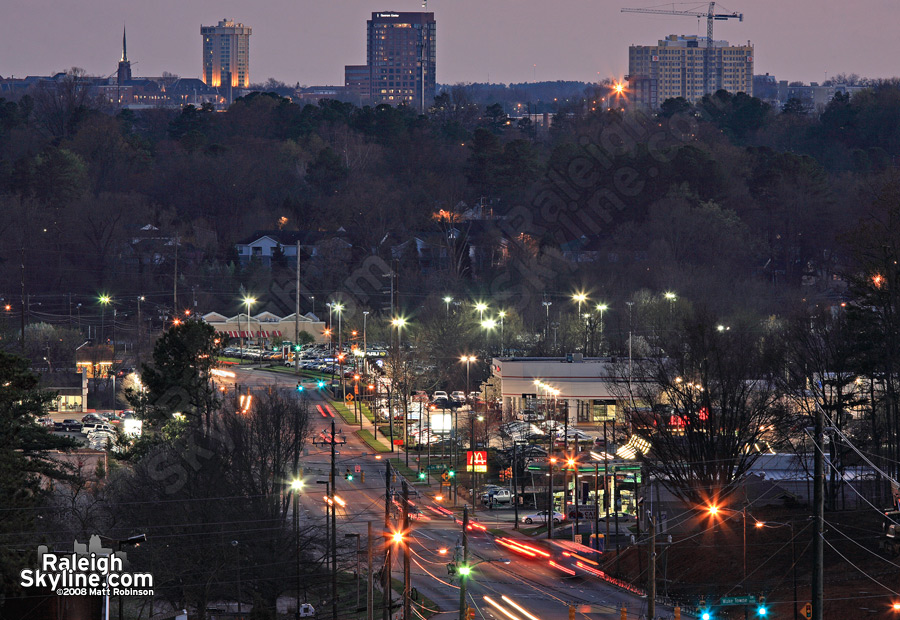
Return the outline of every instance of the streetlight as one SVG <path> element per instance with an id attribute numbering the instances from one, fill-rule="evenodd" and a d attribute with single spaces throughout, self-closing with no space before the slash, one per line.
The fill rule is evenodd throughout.
<path id="1" fill-rule="evenodd" d="M 111 303 L 111 297 L 105 294 L 100 296 L 98 300 L 101 305 L 101 332 L 100 339 L 103 343 L 105 339 L 105 329 L 104 325 L 105 319 L 105 306 Z"/>
<path id="2" fill-rule="evenodd" d="M 364 374 L 368 375 L 367 350 L 367 318 L 370 312 L 368 311 L 363 311 L 364 322 L 363 337 L 364 344 L 363 353 L 363 370 Z"/>
<path id="3" fill-rule="evenodd" d="M 341 385 L 343 394 L 344 401 L 346 402 L 346 388 L 344 380 L 343 365 L 344 355 L 342 347 L 342 312 L 345 306 L 335 301 L 332 305 L 332 309 L 337 313 L 339 321 L 339 326 L 338 330 L 339 338 L 338 356 Z"/>
<path id="4" fill-rule="evenodd" d="M 248 333 L 249 335 L 250 329 L 250 308 L 252 304 L 256 302 L 256 298 L 246 297 L 243 298 L 243 302 L 247 307 L 247 313 L 248 317 L 247 321 Z M 241 364 L 243 361 L 244 339 L 242 336 L 241 341 L 241 355 L 240 353 Z M 238 323 L 240 323 L 240 317 L 238 314 Z M 240 330 L 240 324 L 238 324 L 239 332 Z"/>
<path id="5" fill-rule="evenodd" d="M 755 524 L 756 529 L 785 527 L 789 527 L 791 535 L 791 556 L 793 571 L 793 619 L 797 620 L 798 616 L 798 609 L 797 605 L 798 601 L 797 564 L 795 553 L 795 534 L 793 521 L 786 522 L 762 521 L 756 521 Z M 900 604 L 895 603 L 893 607 L 895 611 L 900 611 Z"/>
<path id="6" fill-rule="evenodd" d="M 600 339 L 599 347 L 600 355 L 602 355 L 603 347 L 602 348 L 603 340 L 603 313 L 610 307 L 604 303 L 600 303 L 596 305 L 596 309 L 600 314 L 600 321 L 599 325 Z"/>
<path id="7" fill-rule="evenodd" d="M 734 514 L 741 514 L 742 516 L 743 533 L 742 552 L 743 575 L 742 584 L 746 581 L 747 572 L 746 563 L 746 505 L 740 511 L 722 508 L 712 503 L 708 508 L 708 511 L 711 517 L 716 517 L 721 512 L 728 512 Z"/>
<path id="8" fill-rule="evenodd" d="M 479 321 L 483 321 L 483 314 L 488 308 L 487 304 L 480 302 L 475 303 L 475 308 L 479 313 Z"/>
<path id="9" fill-rule="evenodd" d="M 586 302 L 588 298 L 586 293 L 582 292 L 578 292 L 573 294 L 572 298 L 578 305 L 578 314 L 583 326 L 584 322 L 584 318 L 582 314 L 582 304 Z M 585 340 L 583 344 L 582 350 L 584 350 L 586 343 L 587 334 L 585 330 L 584 336 Z"/>
<path id="10" fill-rule="evenodd" d="M 453 300 L 453 298 L 449 296 L 445 296 L 444 298 L 443 296 L 443 300 L 446 305 L 446 310 L 449 317 L 449 310 L 450 304 Z"/>
<path id="11" fill-rule="evenodd" d="M 506 315 L 506 311 L 499 311 L 498 315 L 500 319 L 500 352 L 501 358 L 504 354 L 504 319 Z"/>
<path id="12" fill-rule="evenodd" d="M 489 331 L 495 329 L 497 326 L 497 321 L 489 318 L 481 322 L 481 327 Z M 489 337 L 488 334 L 488 346 L 485 347 L 489 355 L 490 354 Z"/>
<path id="13" fill-rule="evenodd" d="M 461 355 L 460 362 L 466 363 L 466 398 L 468 399 L 470 392 L 470 384 L 469 380 L 470 376 L 470 363 L 478 361 L 474 355 Z"/>
<path id="14" fill-rule="evenodd" d="M 301 605 L 300 600 L 301 581 L 300 560 L 299 521 L 299 496 L 304 484 L 302 479 L 294 479 L 290 485 L 290 489 L 293 496 L 293 520 L 295 537 L 296 551 L 297 590 L 297 601 L 296 618 L 300 618 L 300 609 Z"/>
<path id="15" fill-rule="evenodd" d="M 398 348 L 397 359 L 397 363 L 401 365 L 402 345 L 402 328 L 406 326 L 407 320 L 402 317 L 396 317 L 391 320 L 391 325 L 397 329 L 398 336 L 397 337 Z M 406 461 L 407 467 L 409 458 L 408 447 L 405 441 L 409 438 L 406 432 L 408 421 L 404 411 L 404 446 L 406 449 Z M 391 450 L 394 451 L 393 424 L 393 413 L 389 407 L 391 430 Z"/>

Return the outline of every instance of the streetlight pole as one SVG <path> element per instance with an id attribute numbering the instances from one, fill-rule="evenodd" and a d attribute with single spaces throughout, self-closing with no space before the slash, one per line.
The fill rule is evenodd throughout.
<path id="1" fill-rule="evenodd" d="M 503 357 L 504 355 L 504 319 L 506 315 L 506 311 L 499 311 L 498 315 L 500 319 L 500 356 Z"/>
<path id="2" fill-rule="evenodd" d="M 300 600 L 301 582 L 301 567 L 300 552 L 299 529 L 299 500 L 300 492 L 303 487 L 303 481 L 300 479 L 295 479 L 290 486 L 293 497 L 293 519 L 295 539 L 295 543 L 297 582 L 297 604 L 295 617 L 300 619 L 300 610 L 301 604 Z"/>
<path id="3" fill-rule="evenodd" d="M 601 303 L 596 306 L 596 308 L 599 312 L 600 316 L 599 329 L 599 338 L 600 338 L 598 350 L 601 357 L 603 353 L 603 313 L 608 309 L 608 305 L 604 303 Z"/>
<path id="4" fill-rule="evenodd" d="M 578 311 L 578 318 L 582 328 L 584 327 L 584 318 L 582 314 L 582 304 L 587 301 L 587 294 L 583 292 L 580 292 L 573 294 L 572 299 L 577 303 Z M 582 345 L 582 350 L 584 350 L 586 342 L 583 342 Z M 585 330 L 584 336 L 586 341 L 586 337 L 587 335 Z"/>
<path id="5" fill-rule="evenodd" d="M 367 316 L 369 315 L 369 311 L 363 311 L 364 322 L 363 337 L 364 342 L 363 357 L 363 374 L 368 375 L 367 347 Z"/>
<path id="6" fill-rule="evenodd" d="M 446 310 L 448 317 L 450 313 L 450 304 L 453 300 L 453 298 L 449 296 L 444 296 L 443 300 L 446 306 Z"/>

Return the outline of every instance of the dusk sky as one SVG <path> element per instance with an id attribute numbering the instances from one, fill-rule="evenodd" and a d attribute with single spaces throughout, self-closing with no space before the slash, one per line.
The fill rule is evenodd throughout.
<path id="1" fill-rule="evenodd" d="M 122 24 L 127 24 L 129 54 L 135 76 L 159 76 L 164 70 L 186 77 L 199 77 L 201 48 L 200 27 L 228 17 L 252 27 L 250 76 L 254 83 L 270 77 L 304 85 L 343 84 L 343 65 L 365 63 L 365 24 L 373 10 L 419 11 L 419 0 L 323 0 L 315 3 L 304 0 L 193 0 L 116 1 L 112 0 L 0 0 L 0 77 L 46 74 L 78 66 L 95 76 L 114 73 L 120 54 Z M 693 18 L 621 14 L 618 8 L 660 6 L 654 2 L 612 2 L 608 0 L 563 0 L 555 3 L 533 0 L 430 0 L 428 8 L 437 15 L 437 82 L 513 82 L 560 79 L 589 81 L 626 73 L 628 44 L 652 44 L 667 34 L 704 34 L 706 25 Z M 770 73 L 782 80 L 820 81 L 841 71 L 879 78 L 900 75 L 900 7 L 895 0 L 743 0 L 718 6 L 719 10 L 744 12 L 745 20 L 716 23 L 716 38 L 755 45 L 755 74 Z M 706 3 L 675 5 L 679 10 L 705 9 Z"/>

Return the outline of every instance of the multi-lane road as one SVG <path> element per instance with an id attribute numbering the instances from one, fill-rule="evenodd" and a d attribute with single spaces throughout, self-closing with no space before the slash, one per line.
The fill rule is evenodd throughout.
<path id="1" fill-rule="evenodd" d="M 625 591 L 594 577 L 569 577 L 545 563 L 523 557 L 497 544 L 493 533 L 476 529 L 468 534 L 469 565 L 473 568 L 467 580 L 467 605 L 476 609 L 476 618 L 504 620 L 568 620 L 570 606 L 574 606 L 576 619 L 621 619 L 624 605 L 628 619 L 646 618 L 647 598 Z M 343 540 L 346 533 L 359 533 L 364 541 L 370 521 L 378 539 L 385 527 L 386 458 L 380 458 L 354 434 L 355 427 L 346 424 L 315 388 L 315 382 L 306 381 L 304 391 L 313 401 L 313 435 L 331 427 L 332 419 L 347 441 L 336 449 L 336 493 L 346 504 L 337 511 L 338 537 Z M 459 577 L 450 575 L 447 568 L 462 540 L 462 529 L 458 520 L 461 509 L 435 500 L 437 488 L 409 482 L 419 495 L 413 499 L 421 511 L 421 518 L 413 520 L 407 543 L 410 554 L 411 587 L 435 604 L 441 613 L 433 617 L 444 620 L 459 617 Z M 331 446 L 321 445 L 308 447 L 303 460 L 304 490 L 301 500 L 302 516 L 323 523 L 325 486 L 316 486 L 316 481 L 328 479 L 331 465 Z M 296 391 L 297 380 L 292 375 L 248 369 L 233 369 L 237 376 L 226 381 L 253 388 L 278 387 Z M 479 509 L 475 518 L 490 530 L 505 529 L 513 536 L 511 519 L 499 513 Z M 393 577 L 402 577 L 402 555 L 395 552 L 392 567 Z M 376 550 L 375 570 L 383 563 L 383 541 L 373 541 Z M 673 609 L 657 605 L 656 617 L 673 618 Z M 391 487 L 400 493 L 402 479 L 398 473 Z M 354 474 L 352 482 L 344 478 L 347 469 Z M 452 516 L 443 514 L 439 507 L 451 510 Z M 423 604 L 421 595 L 413 607 Z M 693 617 L 683 612 L 682 619 Z"/>

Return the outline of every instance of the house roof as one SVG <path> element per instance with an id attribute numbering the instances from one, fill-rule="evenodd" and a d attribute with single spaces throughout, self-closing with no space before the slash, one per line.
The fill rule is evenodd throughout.
<path id="1" fill-rule="evenodd" d="M 303 245 L 311 245 L 326 239 L 341 238 L 346 237 L 346 232 L 341 229 L 337 231 L 289 231 L 279 230 L 271 231 L 259 230 L 237 242 L 237 245 L 249 245 L 263 238 L 267 237 L 282 245 L 295 245 L 298 241 Z"/>

